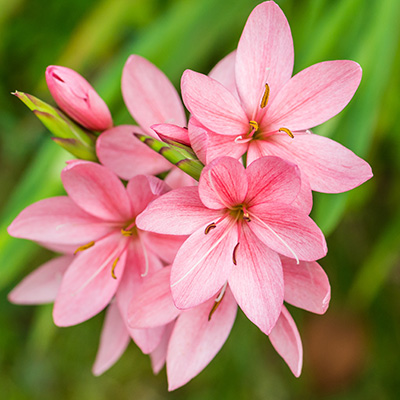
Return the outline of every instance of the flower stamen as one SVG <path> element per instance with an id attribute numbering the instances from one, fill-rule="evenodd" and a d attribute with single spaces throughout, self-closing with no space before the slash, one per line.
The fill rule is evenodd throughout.
<path id="1" fill-rule="evenodd" d="M 249 124 L 252 128 L 253 133 L 254 132 L 258 131 L 259 127 L 258 123 L 256 121 L 252 120 L 248 122 L 250 123 Z"/>
<path id="2" fill-rule="evenodd" d="M 215 301 L 211 310 L 210 311 L 208 318 L 208 321 L 210 321 L 212 316 L 217 309 L 221 303 L 223 299 L 226 292 L 227 284 L 228 282 L 226 281 L 220 293 L 215 300 Z"/>
<path id="3" fill-rule="evenodd" d="M 260 106 L 261 108 L 265 108 L 268 102 L 270 92 L 270 88 L 267 82 L 265 85 L 265 89 L 261 102 Z"/>
<path id="4" fill-rule="evenodd" d="M 95 245 L 95 241 L 92 241 L 88 243 L 79 247 L 75 250 L 74 254 L 75 256 L 78 252 L 83 251 Z"/>
<path id="5" fill-rule="evenodd" d="M 232 258 L 234 266 L 235 265 L 237 265 L 236 253 L 239 245 L 240 243 L 238 242 L 235 246 L 233 252 Z"/>
<path id="6" fill-rule="evenodd" d="M 214 222 L 213 222 L 208 225 L 207 226 L 205 229 L 204 233 L 205 233 L 206 236 L 210 231 L 211 230 L 217 227 L 216 223 Z"/>
<path id="7" fill-rule="evenodd" d="M 133 228 L 128 230 L 127 230 L 123 228 L 121 230 L 122 235 L 126 236 L 127 237 L 131 237 L 133 234 Z"/>
<path id="8" fill-rule="evenodd" d="M 279 132 L 283 132 L 290 136 L 293 140 L 294 136 L 293 133 L 288 129 L 283 127 L 282 127 L 277 131 Z"/>
<path id="9" fill-rule="evenodd" d="M 120 257 L 117 257 L 114 261 L 112 265 L 111 274 L 111 275 L 113 279 L 117 279 L 117 277 L 114 272 L 115 269 Z"/>

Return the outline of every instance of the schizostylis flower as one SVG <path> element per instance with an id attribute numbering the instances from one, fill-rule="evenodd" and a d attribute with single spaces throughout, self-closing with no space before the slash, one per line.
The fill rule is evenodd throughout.
<path id="1" fill-rule="evenodd" d="M 58 326 L 69 326 L 85 321 L 100 312 L 115 298 L 120 314 L 125 322 L 127 317 L 127 310 L 132 294 L 141 283 L 144 277 L 163 267 L 163 262 L 172 262 L 178 247 L 182 242 L 182 238 L 144 232 L 136 227 L 136 218 L 150 202 L 168 189 L 164 182 L 155 177 L 139 175 L 131 179 L 126 188 L 114 174 L 99 164 L 81 161 L 73 161 L 62 171 L 62 180 L 68 195 L 41 200 L 22 211 L 8 228 L 10 235 L 37 241 L 51 247 L 75 247 L 76 255 L 64 274 L 56 299 L 53 311 L 53 319 Z M 132 337 L 145 353 L 151 351 L 161 338 L 162 330 L 148 331 L 130 330 L 126 322 L 126 327 Z"/>
<path id="2" fill-rule="evenodd" d="M 361 68 L 356 62 L 347 60 L 326 61 L 311 66 L 292 77 L 294 55 L 292 38 L 289 25 L 281 9 L 271 0 L 257 6 L 249 17 L 240 39 L 237 50 L 224 61 L 223 70 L 232 72 L 222 79 L 218 71 L 212 75 L 214 79 L 187 69 L 182 78 L 182 96 L 186 106 L 194 117 L 207 132 L 206 137 L 198 138 L 202 133 L 195 124 L 192 130 L 189 124 L 189 135 L 191 142 L 200 142 L 197 147 L 206 147 L 206 163 L 218 157 L 227 155 L 238 158 L 246 152 L 248 164 L 261 156 L 274 155 L 299 165 L 303 181 L 309 181 L 312 190 L 330 193 L 344 192 L 357 186 L 373 176 L 369 165 L 345 147 L 327 138 L 310 133 L 310 129 L 330 119 L 342 110 L 352 98 L 360 82 L 362 73 Z M 229 70 L 229 63 L 234 64 Z"/>
<path id="3" fill-rule="evenodd" d="M 245 313 L 264 333 L 269 334 L 281 312 L 283 300 L 283 273 L 279 254 L 298 260 L 313 261 L 325 256 L 327 250 L 323 234 L 306 213 L 293 204 L 299 194 L 301 184 L 297 166 L 276 157 L 263 157 L 255 161 L 246 169 L 234 158 L 222 157 L 215 160 L 203 169 L 198 187 L 189 187 L 176 189 L 153 201 L 136 220 L 139 228 L 162 234 L 182 234 L 191 235 L 179 250 L 172 265 L 171 288 L 176 307 L 186 309 L 200 304 L 214 296 L 228 283 L 237 302 Z"/>

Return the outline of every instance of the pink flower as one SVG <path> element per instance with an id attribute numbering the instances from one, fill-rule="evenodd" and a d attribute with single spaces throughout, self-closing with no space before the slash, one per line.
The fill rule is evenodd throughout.
<path id="1" fill-rule="evenodd" d="M 62 171 L 62 180 L 68 195 L 46 199 L 33 204 L 22 211 L 8 228 L 8 232 L 13 236 L 37 241 L 51 247 L 68 247 L 75 246 L 77 253 L 63 276 L 54 305 L 53 316 L 55 323 L 60 326 L 69 326 L 85 321 L 98 313 L 108 305 L 115 296 L 121 318 L 126 321 L 128 307 L 132 294 L 142 282 L 144 277 L 163 267 L 163 262 L 171 262 L 183 238 L 155 234 L 144 232 L 137 228 L 135 219 L 151 201 L 167 190 L 165 183 L 155 177 L 145 176 L 136 176 L 129 181 L 126 189 L 120 180 L 103 166 L 91 162 L 73 161 Z M 126 322 L 126 328 L 130 335 L 145 353 L 152 351 L 161 339 L 163 329 L 148 331 L 130 329 Z"/>
<path id="2" fill-rule="evenodd" d="M 239 42 L 237 52 L 224 61 L 222 68 L 229 71 L 229 63 L 234 64 L 235 74 L 229 73 L 222 78 L 219 72 L 214 73 L 214 79 L 187 69 L 182 78 L 182 94 L 185 105 L 206 131 L 208 138 L 204 139 L 204 132 L 189 128 L 190 142 L 196 142 L 196 136 L 201 135 L 199 147 L 207 140 L 207 163 L 217 157 L 227 155 L 238 158 L 247 151 L 247 163 L 266 155 L 279 156 L 298 165 L 302 174 L 309 181 L 312 190 L 333 193 L 350 190 L 373 176 L 369 165 L 349 150 L 330 139 L 312 134 L 307 130 L 330 119 L 342 110 L 352 98 L 361 80 L 361 68 L 356 62 L 344 60 L 320 62 L 302 71 L 291 78 L 293 67 L 293 44 L 289 25 L 281 9 L 274 2 L 270 1 L 258 5 L 249 17 Z M 236 83 L 236 90 L 232 90 L 234 78 Z"/>
<path id="3" fill-rule="evenodd" d="M 217 300 L 211 299 L 189 310 L 182 311 L 177 309 L 174 305 L 170 288 L 170 266 L 157 272 L 147 279 L 133 297 L 129 313 L 129 323 L 136 328 L 155 328 L 161 326 L 168 326 L 158 347 L 151 355 L 155 373 L 159 372 L 166 361 L 169 390 L 173 390 L 185 384 L 202 371 L 220 350 L 230 333 L 236 316 L 237 304 L 228 285 L 223 289 Z M 329 303 L 330 293 L 330 287 L 326 275 L 320 266 L 315 262 L 302 262 L 298 265 L 290 259 L 283 258 L 282 263 L 285 285 L 285 301 L 313 312 L 321 313 L 325 311 Z M 300 376 L 302 365 L 302 346 L 300 336 L 294 321 L 287 309 L 283 305 L 279 317 L 269 336 L 272 344 L 288 365 L 296 377 Z"/>
<path id="4" fill-rule="evenodd" d="M 99 131 L 104 131 L 112 126 L 112 118 L 108 107 L 89 83 L 83 77 L 73 70 L 62 66 L 49 66 L 46 70 L 46 81 L 51 94 L 59 107 L 73 119 L 80 124 L 90 130 Z"/>
<path id="5" fill-rule="evenodd" d="M 173 263 L 171 277 L 171 289 L 176 306 L 181 309 L 193 308 L 216 295 L 227 281 L 236 300 L 249 319 L 265 333 L 269 335 L 280 314 L 283 300 L 283 279 L 281 262 L 278 253 L 298 260 L 313 261 L 326 255 L 326 244 L 323 234 L 308 215 L 292 204 L 298 195 L 301 185 L 297 167 L 276 157 L 264 157 L 254 161 L 246 170 L 238 161 L 228 157 L 220 157 L 203 169 L 198 187 L 187 187 L 174 190 L 153 201 L 137 219 L 138 228 L 162 234 L 182 234 L 191 235 L 180 248 Z"/>
<path id="6" fill-rule="evenodd" d="M 171 169 L 171 164 L 163 157 L 138 140 L 133 134 L 140 133 L 156 137 L 155 133 L 150 127 L 155 124 L 170 123 L 182 127 L 186 126 L 186 118 L 184 108 L 177 91 L 165 75 L 155 66 L 144 58 L 137 55 L 130 55 L 124 67 L 122 77 L 122 92 L 127 108 L 139 126 L 129 125 L 118 126 L 101 134 L 96 143 L 98 157 L 101 162 L 120 177 L 127 180 L 138 174 L 156 174 Z M 172 174 L 183 176 L 186 174 L 175 168 Z M 190 177 L 186 176 L 187 184 L 192 183 Z M 177 176 L 169 177 L 173 183 Z"/>

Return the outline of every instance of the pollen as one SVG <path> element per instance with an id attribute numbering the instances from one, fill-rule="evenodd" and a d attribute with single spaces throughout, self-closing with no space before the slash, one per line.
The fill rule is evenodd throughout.
<path id="1" fill-rule="evenodd" d="M 94 246 L 95 242 L 93 241 L 92 241 L 88 243 L 79 247 L 75 250 L 74 255 L 81 251 L 83 251 L 93 246 Z"/>
<path id="2" fill-rule="evenodd" d="M 270 91 L 270 89 L 268 83 L 265 84 L 265 89 L 261 102 L 260 106 L 261 108 L 265 108 L 268 102 Z"/>
<path id="3" fill-rule="evenodd" d="M 233 264 L 236 265 L 237 265 L 236 253 L 239 245 L 241 243 L 237 243 L 234 248 L 232 256 Z"/>
<path id="4" fill-rule="evenodd" d="M 213 229 L 217 227 L 216 223 L 213 222 L 206 227 L 204 232 L 206 236 L 212 229 Z"/>
<path id="5" fill-rule="evenodd" d="M 113 279 L 117 279 L 117 277 L 114 272 L 114 271 L 119 260 L 119 257 L 117 257 L 114 261 L 112 265 L 111 274 L 111 275 Z"/>
<path id="6" fill-rule="evenodd" d="M 283 127 L 282 127 L 277 131 L 279 132 L 283 132 L 287 134 L 287 135 L 293 139 L 294 137 L 293 133 L 288 129 Z"/>
<path id="7" fill-rule="evenodd" d="M 259 127 L 258 123 L 256 121 L 252 120 L 249 122 L 250 126 L 255 130 L 253 131 L 258 131 Z"/>
<path id="8" fill-rule="evenodd" d="M 133 235 L 133 229 L 129 230 L 121 229 L 122 236 L 123 234 L 124 236 L 129 237 Z"/>

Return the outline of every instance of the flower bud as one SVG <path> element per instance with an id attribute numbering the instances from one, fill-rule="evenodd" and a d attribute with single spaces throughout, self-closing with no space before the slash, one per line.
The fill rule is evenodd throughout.
<path id="1" fill-rule="evenodd" d="M 87 129 L 97 131 L 104 131 L 112 126 L 112 118 L 109 110 L 107 106 L 90 84 L 80 75 L 71 69 L 60 66 L 48 66 L 46 70 L 46 81 L 51 94 L 59 107 L 73 119 Z"/>

